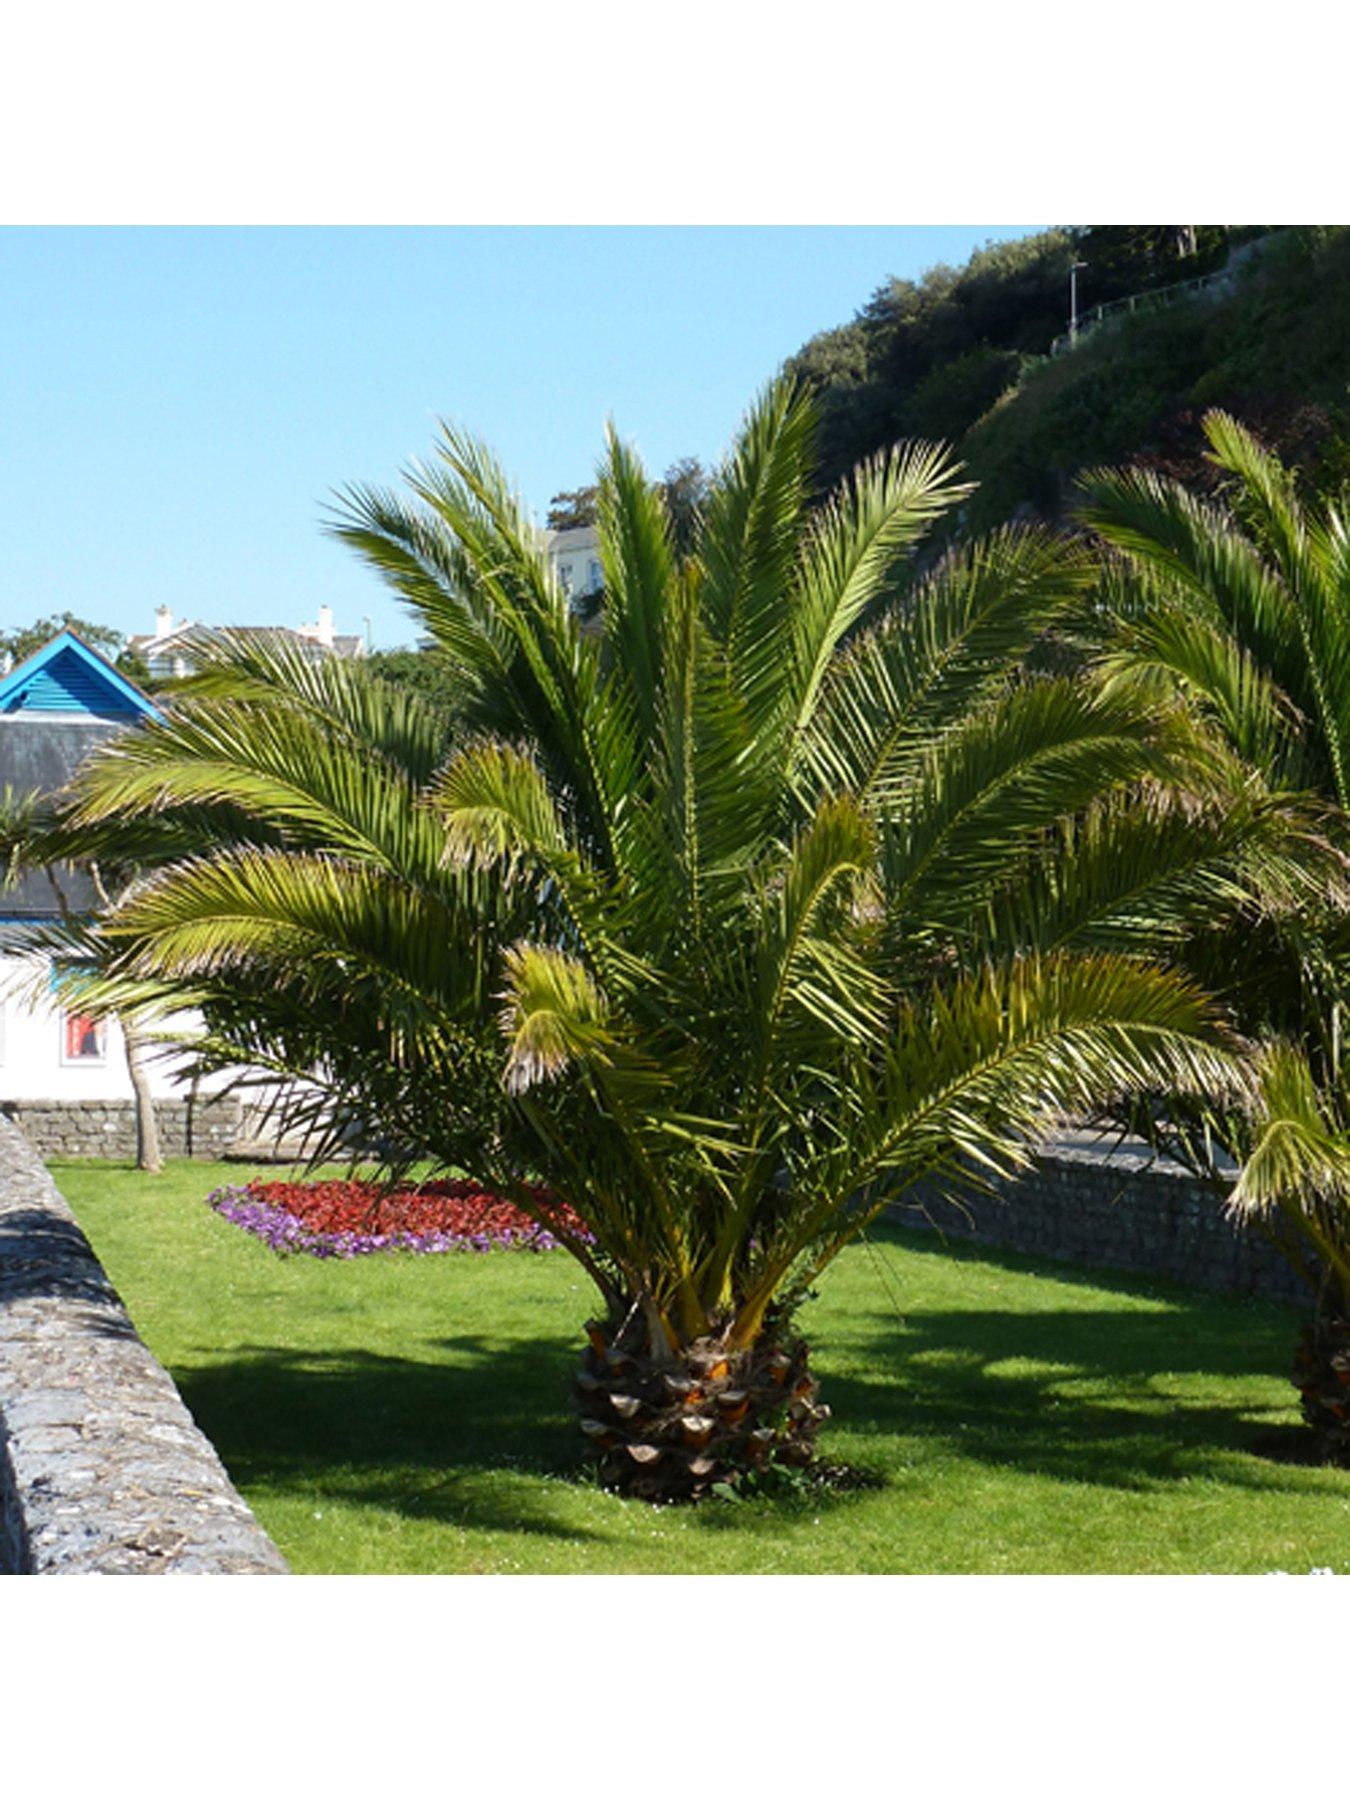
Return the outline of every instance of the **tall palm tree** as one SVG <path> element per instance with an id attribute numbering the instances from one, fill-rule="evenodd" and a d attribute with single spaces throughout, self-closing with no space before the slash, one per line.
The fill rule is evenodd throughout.
<path id="1" fill-rule="evenodd" d="M 901 446 L 860 468 L 818 515 L 808 512 L 814 413 L 804 394 L 780 382 L 757 402 L 711 490 L 692 557 L 676 556 L 662 496 L 612 434 L 600 474 L 604 629 L 580 629 L 521 502 L 483 446 L 447 427 L 430 464 L 409 470 L 406 495 L 354 487 L 341 498 L 334 528 L 409 604 L 459 686 L 453 719 L 354 666 L 223 644 L 160 722 L 120 738 L 85 771 L 67 822 L 80 841 L 165 860 L 157 835 L 197 818 L 194 853 L 169 861 L 100 926 L 136 996 L 202 1004 L 214 1030 L 200 1051 L 297 1079 L 298 1105 L 379 1136 L 388 1157 L 422 1155 L 484 1172 L 556 1229 L 600 1295 L 576 1389 L 582 1425 L 607 1483 L 649 1496 L 690 1496 L 770 1462 L 805 1463 L 823 1414 L 794 1315 L 832 1260 L 892 1200 L 922 1178 L 1016 1168 L 1055 1120 L 1140 1088 L 1228 1093 L 1240 1067 L 1214 1009 L 1195 984 L 1157 961 L 1155 933 L 1233 860 L 1233 812 L 1171 786 L 1194 762 L 1185 709 L 1020 670 L 1037 638 L 1080 606 L 1093 572 L 1082 552 L 1038 530 L 1005 530 L 915 574 L 910 554 L 927 527 L 966 492 L 940 449 Z M 563 1231 L 547 1195 L 570 1204 L 588 1230 Z"/>
<path id="2" fill-rule="evenodd" d="M 1174 1107 L 1172 1146 L 1226 1191 L 1222 1152 L 1245 1165 L 1229 1200 L 1235 1215 L 1271 1227 L 1318 1290 L 1316 1308 L 1294 1366 L 1305 1415 L 1325 1454 L 1350 1467 L 1350 1074 L 1343 1042 L 1350 987 L 1350 938 L 1344 874 L 1350 842 L 1350 524 L 1343 503 L 1304 496 L 1294 475 L 1231 416 L 1213 411 L 1202 422 L 1222 490 L 1205 497 L 1141 469 L 1088 476 L 1082 518 L 1121 555 L 1113 640 L 1104 660 L 1107 683 L 1152 687 L 1167 702 L 1183 696 L 1243 776 L 1235 785 L 1262 802 L 1298 796 L 1311 825 L 1297 879 L 1280 906 L 1235 932 L 1230 919 L 1196 935 L 1186 953 L 1193 970 L 1232 999 L 1245 1030 L 1264 1041 L 1257 1110 L 1196 1114 Z"/>

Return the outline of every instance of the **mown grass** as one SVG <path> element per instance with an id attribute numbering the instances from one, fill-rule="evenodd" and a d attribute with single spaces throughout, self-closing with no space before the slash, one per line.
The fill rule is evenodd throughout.
<path id="1" fill-rule="evenodd" d="M 208 1210 L 205 1193 L 240 1169 L 182 1162 L 154 1180 L 120 1164 L 64 1163 L 53 1170 L 143 1333 L 291 1566 L 305 1572 L 1222 1572 L 1350 1570 L 1350 1475 L 1270 1460 L 1252 1447 L 1265 1435 L 1295 1435 L 1294 1394 L 1285 1377 L 1298 1318 L 1290 1308 L 1062 1268 L 888 1229 L 844 1257 L 803 1317 L 834 1419 L 821 1443 L 826 1456 L 885 1477 L 880 1489 L 659 1510 L 604 1494 L 581 1476 L 566 1390 L 590 1299 L 584 1279 L 560 1253 L 382 1259 L 343 1264 L 280 1259 Z"/>

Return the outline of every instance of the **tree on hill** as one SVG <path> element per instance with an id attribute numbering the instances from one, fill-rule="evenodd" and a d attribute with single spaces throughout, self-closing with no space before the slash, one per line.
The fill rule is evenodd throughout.
<path id="1" fill-rule="evenodd" d="M 849 324 L 816 336 L 786 366 L 817 392 L 823 413 L 821 485 L 827 488 L 860 458 L 906 436 L 958 438 L 1015 377 L 1024 356 L 1045 352 L 1064 326 L 1067 309 L 1069 269 L 1076 255 L 1072 233 L 1060 229 L 978 249 L 961 269 L 939 264 L 916 281 L 892 279 L 879 288 Z"/>
<path id="2" fill-rule="evenodd" d="M 916 280 L 892 279 L 880 286 L 850 322 L 811 339 L 786 365 L 815 389 L 823 413 L 822 484 L 827 487 L 860 458 L 904 437 L 940 438 L 955 444 L 1013 388 L 1026 367 L 1046 354 L 1067 326 L 1070 300 L 1070 268 L 1079 262 L 1079 309 L 1207 271 L 1223 259 L 1233 227 L 1096 226 L 1054 230 L 978 249 L 960 269 L 938 264 Z"/>
<path id="3" fill-rule="evenodd" d="M 694 552 L 698 541 L 701 513 L 712 493 L 712 477 L 698 458 L 686 457 L 671 465 L 658 485 L 668 513 L 673 547 L 681 558 Z"/>
<path id="4" fill-rule="evenodd" d="M 1133 225 L 1125 226 L 1089 226 L 1075 234 L 1079 257 L 1087 266 L 1082 274 L 1085 304 L 1093 304 L 1180 280 L 1216 266 L 1227 253 L 1231 228 L 1224 226 L 1181 226 Z"/>
<path id="5" fill-rule="evenodd" d="M 979 485 L 971 521 L 986 526 L 1031 509 L 1049 521 L 1059 518 L 1072 501 L 1074 479 L 1079 469 L 1140 460 L 1179 474 L 1191 486 L 1211 485 L 1214 471 L 1204 458 L 1197 420 L 1216 405 L 1245 421 L 1285 460 L 1325 481 L 1340 481 L 1350 463 L 1345 447 L 1350 438 L 1350 228 L 1288 229 L 1264 238 L 1224 289 L 1155 310 L 1123 315 L 1083 337 L 1072 354 L 1031 362 L 1013 387 L 966 434 L 958 448 Z"/>

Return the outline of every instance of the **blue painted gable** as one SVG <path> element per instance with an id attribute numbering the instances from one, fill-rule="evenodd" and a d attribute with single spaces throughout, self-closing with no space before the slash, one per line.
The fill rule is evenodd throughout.
<path id="1" fill-rule="evenodd" d="M 62 632 L 0 680 L 0 716 L 39 715 L 97 719 L 129 723 L 156 713 L 152 701 L 101 656 L 68 630 Z"/>

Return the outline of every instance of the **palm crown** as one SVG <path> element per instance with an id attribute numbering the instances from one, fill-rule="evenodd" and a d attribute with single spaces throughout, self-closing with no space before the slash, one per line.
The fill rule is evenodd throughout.
<path id="1" fill-rule="evenodd" d="M 581 1405 L 610 1475 L 694 1492 L 726 1466 L 801 1449 L 820 1412 L 787 1319 L 829 1260 L 895 1195 L 934 1172 L 1010 1168 L 1056 1118 L 1145 1087 L 1213 1092 L 1235 1076 L 1221 1028 L 1196 986 L 1153 960 L 1156 937 L 1231 850 L 1232 815 L 1170 798 L 1194 751 L 1183 711 L 1139 692 L 1020 672 L 1025 653 L 1080 606 L 1092 572 L 1081 551 L 1037 530 L 1005 530 L 916 572 L 911 553 L 928 526 L 966 492 L 941 450 L 902 446 L 861 468 L 818 514 L 807 511 L 814 412 L 805 395 L 781 382 L 759 400 L 713 486 L 693 557 L 677 559 L 662 501 L 629 449 L 611 436 L 601 473 L 602 628 L 588 632 L 572 614 L 525 509 L 483 447 L 447 428 L 432 463 L 407 473 L 408 498 L 359 487 L 343 495 L 335 529 L 403 595 L 454 675 L 461 701 L 452 720 L 352 665 L 223 645 L 158 723 L 121 739 L 85 771 L 67 825 L 88 842 L 107 835 L 164 865 L 98 929 L 124 986 L 199 1000 L 215 1030 L 201 1052 L 295 1077 L 311 1111 L 363 1119 L 388 1148 L 488 1172 L 548 1216 L 524 1180 L 540 1176 L 589 1226 L 566 1242 L 601 1290 Z M 717 1389 L 716 1429 L 680 1411 Z"/>

